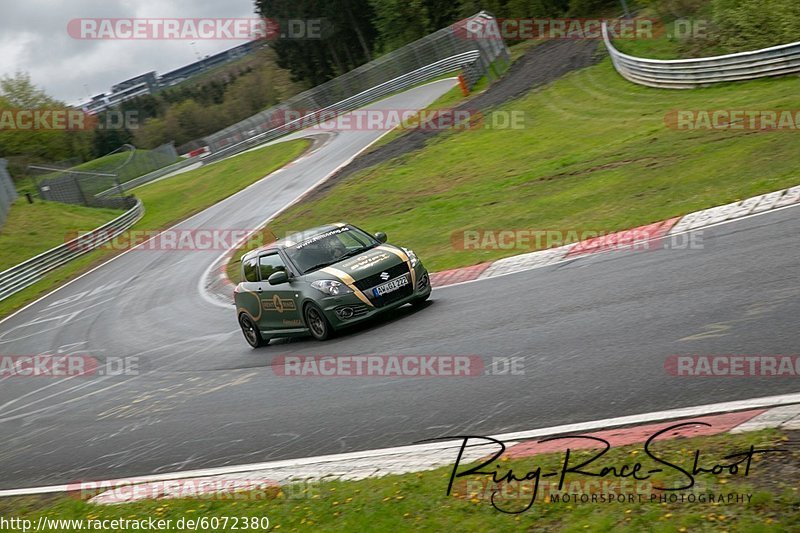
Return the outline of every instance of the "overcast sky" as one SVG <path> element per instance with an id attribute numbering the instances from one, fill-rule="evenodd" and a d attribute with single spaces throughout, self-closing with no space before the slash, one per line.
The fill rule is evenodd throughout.
<path id="1" fill-rule="evenodd" d="M 238 18 L 254 16 L 254 0 L 0 0 L 0 77 L 20 71 L 29 72 L 33 82 L 51 95 L 72 105 L 89 99 L 87 93 L 93 95 L 109 91 L 111 85 L 143 73 L 154 70 L 160 74 L 195 61 L 197 57 L 190 41 L 82 40 L 71 38 L 67 31 L 68 21 L 78 18 L 172 18 L 179 17 L 196 18 L 215 17 Z M 228 49 L 244 42 L 240 40 L 198 40 L 194 46 L 202 56 Z"/>

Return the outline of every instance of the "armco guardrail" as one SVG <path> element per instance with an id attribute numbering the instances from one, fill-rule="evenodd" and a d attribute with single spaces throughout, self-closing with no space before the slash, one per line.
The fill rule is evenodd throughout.
<path id="1" fill-rule="evenodd" d="M 288 111 L 304 114 L 322 109 L 345 112 L 354 109 L 346 106 L 348 102 L 362 105 L 369 102 L 371 97 L 381 97 L 388 92 L 375 90 L 383 87 L 398 91 L 407 88 L 412 84 L 440 75 L 450 70 L 462 69 L 469 88 L 483 75 L 494 76 L 492 65 L 498 60 L 509 60 L 508 50 L 503 40 L 481 38 L 483 34 L 495 35 L 499 32 L 496 19 L 489 13 L 481 12 L 386 54 L 353 70 L 297 95 L 279 104 L 202 139 L 214 154 L 226 149 L 228 155 L 242 143 L 269 132 L 284 122 L 283 118 Z M 434 64 L 444 68 L 433 69 Z"/>
<path id="2" fill-rule="evenodd" d="M 754 51 L 705 58 L 691 59 L 661 60 L 637 57 L 625 54 L 616 49 L 610 40 L 605 22 L 602 27 L 603 38 L 615 68 L 623 77 L 632 82 L 649 87 L 683 89 L 694 88 L 722 82 L 739 81 L 775 76 L 800 73 L 800 42 L 777 46 Z"/>
<path id="3" fill-rule="evenodd" d="M 98 247 L 132 226 L 144 213 L 144 208 L 140 200 L 137 200 L 136 205 L 115 219 L 100 227 L 86 234 L 40 254 L 28 260 L 0 273 L 0 301 L 36 282 L 46 273 Z"/>
<path id="4" fill-rule="evenodd" d="M 462 70 L 470 87 L 483 75 L 491 75 L 493 61 L 502 58 L 509 59 L 508 49 L 501 40 L 472 39 L 469 35 L 470 26 L 450 27 L 430 35 L 431 39 L 447 39 L 447 45 L 436 51 L 440 58 L 442 49 L 456 51 L 464 46 L 469 49 L 434 61 L 335 102 L 295 120 L 264 129 L 275 122 L 260 120 L 274 113 L 296 108 L 285 103 L 247 120 L 258 120 L 258 131 L 252 135 L 241 135 L 242 123 L 214 135 L 230 142 L 232 132 L 236 130 L 233 143 L 223 147 L 214 142 L 207 143 L 217 150 L 202 159 L 190 158 L 94 194 L 101 199 L 113 191 L 123 192 L 200 161 L 207 163 L 237 154 L 247 149 L 298 130 L 319 116 L 329 119 L 332 111 L 335 115 L 351 111 L 391 94 L 456 70 Z M 34 283 L 46 273 L 84 253 L 101 245 L 128 228 L 140 218 L 145 210 L 138 199 L 136 205 L 118 218 L 86 235 L 48 251 L 0 273 L 0 301 Z M 469 19 L 471 24 L 490 25 L 498 23 L 490 14 L 483 12 Z M 370 68 L 390 63 L 392 59 L 390 54 L 352 71 L 361 75 Z M 411 56 L 419 56 L 414 43 L 392 53 L 410 52 Z M 304 102 L 313 89 L 294 98 L 292 103 Z M 458 29 L 467 33 L 455 38 Z"/>
<path id="5" fill-rule="evenodd" d="M 329 106 L 263 132 L 221 149 L 202 158 L 189 158 L 108 189 L 95 196 L 100 197 L 129 190 L 160 178 L 168 174 L 199 162 L 205 164 L 232 156 L 246 150 L 303 128 L 305 124 L 313 123 L 319 116 L 330 120 L 332 110 L 336 115 L 357 109 L 383 97 L 466 66 L 472 66 L 481 54 L 477 51 L 471 51 L 441 60 L 421 68 Z"/>
<path id="6" fill-rule="evenodd" d="M 204 142 L 212 149 L 211 153 L 202 159 L 190 158 L 123 184 L 119 188 L 124 191 L 154 180 L 199 161 L 205 164 L 235 155 L 243 151 L 301 129 L 303 124 L 313 123 L 317 117 L 330 118 L 332 113 L 336 115 L 351 111 L 391 94 L 454 71 L 462 70 L 470 87 L 482 76 L 492 72 L 492 63 L 499 58 L 509 58 L 508 49 L 502 40 L 470 38 L 470 24 L 488 25 L 497 24 L 496 19 L 487 13 L 482 12 L 456 25 L 443 29 L 318 87 L 300 94 L 287 101 L 205 138 Z M 321 99 L 320 91 L 327 93 L 326 85 L 341 83 L 342 78 L 363 75 L 367 70 L 386 67 L 392 63 L 394 55 L 412 55 L 418 60 L 418 43 L 429 40 L 441 44 L 437 57 L 441 57 L 441 50 L 454 50 L 465 47 L 469 50 L 439 59 L 350 96 L 318 109 L 310 102 L 330 101 L 330 94 Z M 281 118 L 286 111 L 298 109 L 306 110 L 314 107 L 315 111 L 285 124 Z M 496 34 L 496 33 L 481 29 L 481 33 Z M 101 194 L 111 193 L 111 189 Z"/>
<path id="7" fill-rule="evenodd" d="M 479 51 L 470 51 L 438 61 L 367 90 L 332 105 L 307 114 L 302 117 L 278 126 L 224 148 L 205 157 L 203 161 L 208 162 L 231 156 L 252 147 L 301 129 L 307 124 L 312 124 L 318 119 L 322 120 L 329 119 L 333 116 L 357 109 L 390 94 L 403 90 L 417 84 L 474 63 L 481 56 Z"/>

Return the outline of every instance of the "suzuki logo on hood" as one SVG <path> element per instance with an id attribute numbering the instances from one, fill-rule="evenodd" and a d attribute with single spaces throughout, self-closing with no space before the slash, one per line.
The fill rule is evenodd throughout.
<path id="1" fill-rule="evenodd" d="M 382 272 L 380 275 L 380 278 L 385 281 L 389 279 L 391 275 L 386 272 Z"/>

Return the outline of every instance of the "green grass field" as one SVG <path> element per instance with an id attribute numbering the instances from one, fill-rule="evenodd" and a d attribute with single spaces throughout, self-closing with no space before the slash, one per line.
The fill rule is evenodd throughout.
<path id="1" fill-rule="evenodd" d="M 452 232 L 479 229 L 580 229 L 602 231 L 622 230 L 800 183 L 797 132 L 680 131 L 666 127 L 665 114 L 677 109 L 796 109 L 800 104 L 800 79 L 791 77 L 725 85 L 688 91 L 650 89 L 622 80 L 607 58 L 598 65 L 571 74 L 499 109 L 524 113 L 527 126 L 521 129 L 479 129 L 441 134 L 423 149 L 364 171 L 335 186 L 321 198 L 296 205 L 275 220 L 269 228 L 277 235 L 289 228 L 310 227 L 335 220 L 345 220 L 371 231 L 387 231 L 390 241 L 414 248 L 433 271 L 479 263 L 529 250 L 460 251 L 451 245 Z"/>
<path id="2" fill-rule="evenodd" d="M 671 20 L 656 24 L 653 31 L 653 38 L 629 39 L 619 39 L 613 40 L 614 46 L 621 52 L 639 57 L 658 59 L 675 59 L 693 57 L 705 57 L 732 52 L 722 47 L 716 42 L 711 39 L 712 34 L 705 16 L 700 16 L 690 19 L 682 19 L 678 22 Z M 657 15 L 651 12 L 644 12 L 641 17 L 660 19 Z"/>
<path id="3" fill-rule="evenodd" d="M 82 172 L 93 172 L 111 174 L 115 174 L 116 178 L 106 177 L 86 178 L 81 180 L 81 187 L 85 195 L 93 195 L 104 191 L 114 186 L 115 182 L 123 183 L 176 162 L 177 160 L 166 154 L 152 150 L 136 149 L 132 152 L 128 150 L 107 155 L 81 164 L 71 168 L 70 170 Z M 59 172 L 43 173 L 35 178 L 38 181 L 59 176 Z"/>
<path id="4" fill-rule="evenodd" d="M 429 106 L 425 109 L 434 110 L 451 109 L 482 92 L 488 87 L 488 78 L 482 77 L 475 85 L 468 96 L 464 96 L 460 86 L 455 86 L 437 99 Z M 260 245 L 261 240 L 255 240 L 251 243 L 247 243 L 235 252 L 227 266 L 226 272 L 230 280 L 234 283 L 238 283 L 240 279 L 240 272 L 239 272 L 241 256 Z M 377 141 L 371 145 L 367 152 L 372 151 L 389 142 L 407 133 L 407 130 L 400 128 L 396 128 L 383 136 Z M 443 79 L 457 75 L 456 73 L 450 73 L 437 78 L 436 80 Z"/>
<path id="5" fill-rule="evenodd" d="M 251 152 L 144 186 L 136 189 L 135 195 L 143 201 L 146 212 L 144 216 L 132 229 L 153 231 L 166 228 L 230 196 L 298 157 L 311 144 L 306 138 L 281 143 Z M 47 275 L 40 281 L 28 288 L 0 302 L 0 316 L 4 316 L 114 255 L 114 250 L 101 249 L 88 253 Z M 9 248 L 20 261 L 30 256 L 23 247 L 26 241 L 24 227 L 20 227 L 14 240 L 9 242 Z M 62 241 L 65 229 L 59 224 L 65 215 L 54 213 L 49 236 L 40 238 L 59 245 Z M 91 220 L 81 221 L 75 220 L 69 228 L 88 231 L 102 224 Z M 68 211 L 72 207 L 59 204 L 48 204 L 56 211 Z M 0 249 L 4 246 L 2 236 L 0 236 Z M 12 265 L 20 262 L 15 259 L 10 261 Z M 102 210 L 103 217 L 109 215 Z M 44 211 L 41 216 L 46 218 Z"/>
<path id="6" fill-rule="evenodd" d="M 125 163 L 131 156 L 131 151 L 125 151 L 111 154 L 82 163 L 71 168 L 71 170 L 90 172 L 94 171 L 99 172 L 111 172 Z M 144 150 L 136 149 L 134 157 L 146 157 L 154 152 L 151 150 Z"/>
<path id="7" fill-rule="evenodd" d="M 57 519 L 170 519 L 174 525 L 181 519 L 268 517 L 271 531 L 421 531 L 558 531 L 571 532 L 650 531 L 654 532 L 717 531 L 776 532 L 796 530 L 800 519 L 799 477 L 796 468 L 786 469 L 786 465 L 796 463 L 799 453 L 787 443 L 788 437 L 773 430 L 752 433 L 660 441 L 651 446 L 658 457 L 691 471 L 695 449 L 701 452 L 701 467 L 732 463 L 723 456 L 748 450 L 750 446 L 789 450 L 784 454 L 755 455 L 748 475 L 724 473 L 718 476 L 698 473 L 694 488 L 676 493 L 684 495 L 684 502 L 660 502 L 662 492 L 651 488 L 685 486 L 687 478 L 670 468 L 644 482 L 567 474 L 562 491 L 557 490 L 558 477 L 542 479 L 533 506 L 520 514 L 505 514 L 493 508 L 490 498 L 495 488 L 501 491 L 494 502 L 505 511 L 521 511 L 531 501 L 532 482 L 493 485 L 483 475 L 457 479 L 449 496 L 445 494 L 453 466 L 422 472 L 349 482 L 335 481 L 247 493 L 219 498 L 160 500 L 118 505 L 96 505 L 65 497 L 31 497 L 0 500 L 0 515 L 24 518 L 36 523 L 41 516 Z M 565 456 L 561 452 L 497 462 L 499 477 L 511 470 L 520 478 L 540 466 L 543 473 L 561 471 Z M 642 464 L 642 472 L 660 465 L 644 455 L 642 444 L 614 448 L 584 470 L 597 473 L 602 467 Z M 563 493 L 592 496 L 624 496 L 609 503 L 563 501 Z M 569 465 L 577 465 L 595 455 L 597 451 L 572 451 Z M 708 495 L 726 495 L 723 503 L 708 501 Z M 740 495 L 746 502 L 727 501 L 727 494 Z M 705 501 L 686 501 L 690 494 Z"/>
<path id="8" fill-rule="evenodd" d="M 21 197 L 14 202 L 5 223 L 0 228 L 0 272 L 36 255 L 65 242 L 65 237 L 71 232 L 84 231 L 98 227 L 122 214 L 122 210 L 100 209 L 37 200 L 32 204 L 28 204 L 25 198 Z"/>
<path id="9" fill-rule="evenodd" d="M 428 110 L 436 110 L 453 109 L 462 103 L 486 90 L 489 84 L 488 79 L 484 76 L 476 82 L 468 96 L 464 96 L 461 87 L 458 85 L 452 88 L 442 95 L 426 108 Z M 382 137 L 369 148 L 368 152 L 373 151 L 386 144 L 403 135 L 408 132 L 404 128 L 399 127 L 392 130 Z"/>

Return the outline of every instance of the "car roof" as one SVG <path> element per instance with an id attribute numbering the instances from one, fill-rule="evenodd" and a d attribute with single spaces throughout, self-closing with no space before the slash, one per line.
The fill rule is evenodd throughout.
<path id="1" fill-rule="evenodd" d="M 242 258 L 243 261 L 252 257 L 269 251 L 282 249 L 293 246 L 299 242 L 310 239 L 332 230 L 349 225 L 345 223 L 335 223 L 315 227 L 307 230 L 292 233 L 283 238 L 248 252 Z"/>

